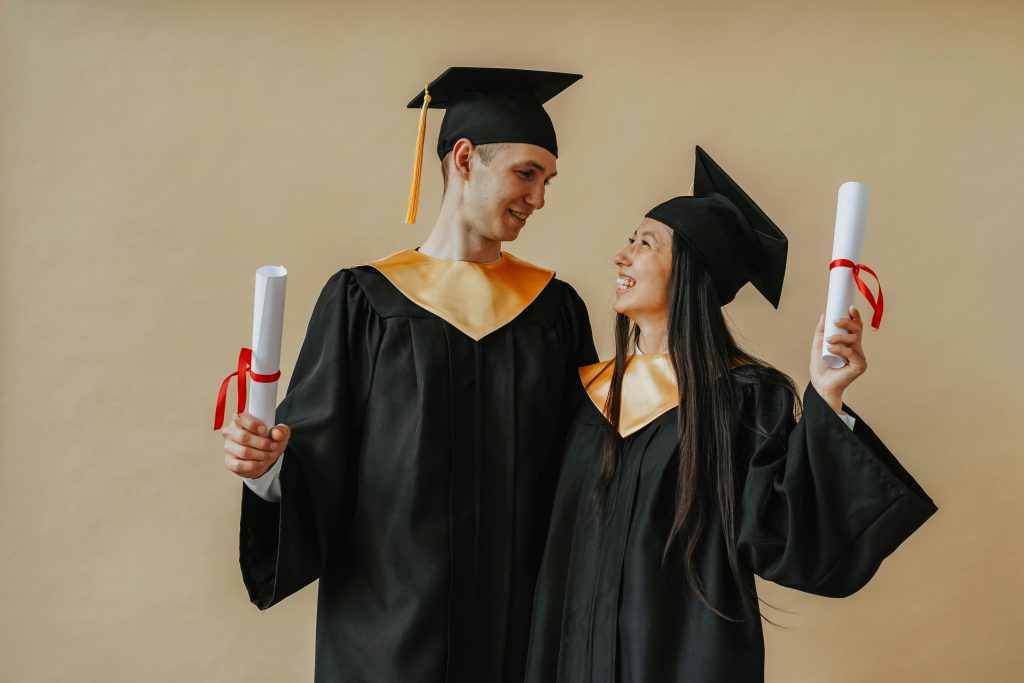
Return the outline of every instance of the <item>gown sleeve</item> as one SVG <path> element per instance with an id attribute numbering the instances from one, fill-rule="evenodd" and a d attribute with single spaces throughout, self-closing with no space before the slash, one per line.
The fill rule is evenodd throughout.
<path id="1" fill-rule="evenodd" d="M 565 302 L 562 307 L 561 324 L 566 345 L 565 355 L 564 380 L 554 453 L 552 464 L 553 474 L 545 479 L 551 488 L 538 489 L 539 500 L 553 502 L 559 494 L 555 492 L 561 484 L 565 469 L 566 449 L 572 427 L 572 423 L 584 401 L 590 402 L 580 382 L 579 368 L 596 363 L 597 359 L 588 313 L 584 303 L 571 286 L 564 284 Z M 539 538 L 542 549 L 546 540 L 546 534 Z M 552 533 L 549 525 L 548 533 Z"/>
<path id="2" fill-rule="evenodd" d="M 280 473 L 281 501 L 268 503 L 247 487 L 242 491 L 240 534 L 240 567 L 251 602 L 264 610 L 316 580 L 329 553 L 336 552 L 341 526 L 354 497 L 351 491 L 355 441 L 365 403 L 364 393 L 372 367 L 373 340 L 376 329 L 370 307 L 351 271 L 342 270 L 328 281 L 315 305 L 285 398 L 277 409 L 277 422 L 287 424 L 292 430 Z"/>
<path id="3" fill-rule="evenodd" d="M 600 423 L 581 425 L 578 421 L 570 427 L 557 488 L 533 605 L 532 622 L 525 680 L 529 683 L 555 680 L 561 648 L 566 593 L 568 585 L 574 540 L 580 515 L 588 515 L 589 511 L 581 508 L 592 500 L 590 494 L 594 481 L 595 458 L 600 456 L 600 435 L 604 433 L 594 426 Z M 592 412 L 583 402 L 590 400 L 578 381 L 576 396 L 581 407 L 580 413 Z M 584 583 L 588 577 L 574 577 Z M 594 409 L 593 414 L 603 419 Z"/>
<path id="4" fill-rule="evenodd" d="M 567 358 L 565 388 L 563 399 L 563 425 L 567 427 L 585 394 L 579 391 L 580 381 L 578 371 L 580 367 L 590 365 L 598 361 L 588 314 L 585 304 L 572 287 L 565 284 L 566 303 L 562 310 L 562 325 L 569 339 L 569 352 Z"/>
<path id="5" fill-rule="evenodd" d="M 738 448 L 749 456 L 741 499 L 738 544 L 741 561 L 761 577 L 782 585 L 823 596 L 840 597 L 854 593 L 869 581 L 883 561 L 937 510 L 931 499 L 860 417 L 844 406 L 845 412 L 856 419 L 852 432 L 810 385 L 804 393 L 804 416 L 794 424 L 792 393 L 782 386 L 762 383 L 745 388 L 741 412 L 747 425 Z"/>
<path id="6" fill-rule="evenodd" d="M 568 283 L 556 281 L 561 288 L 562 301 L 559 308 L 558 335 L 560 350 L 558 372 L 562 373 L 562 386 L 560 403 L 557 407 L 557 428 L 550 461 L 540 487 L 535 491 L 539 501 L 553 501 L 565 454 L 565 446 L 570 427 L 585 394 L 580 387 L 579 368 L 598 362 L 588 314 L 585 304 L 576 292 Z M 538 535 L 539 548 L 543 549 L 546 535 Z"/>
<path id="7" fill-rule="evenodd" d="M 574 436 L 574 420 L 589 401 L 578 374 L 578 368 L 598 362 L 591 327 L 585 304 L 572 288 L 565 285 L 566 302 L 562 309 L 562 324 L 569 341 L 559 440 L 557 488 L 552 497 L 553 505 L 539 577 L 543 585 L 538 585 L 534 599 L 526 681 L 553 681 L 558 658 L 564 596 L 578 505 L 590 463 L 592 450 L 588 448 L 572 447 Z"/>

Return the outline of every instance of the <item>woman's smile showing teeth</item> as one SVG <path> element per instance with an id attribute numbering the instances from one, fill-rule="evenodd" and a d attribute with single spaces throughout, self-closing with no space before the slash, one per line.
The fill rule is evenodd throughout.
<path id="1" fill-rule="evenodd" d="M 628 290 L 635 286 L 636 282 L 635 280 L 627 276 L 623 275 L 619 275 L 616 280 L 617 288 L 617 292 L 623 292 Z"/>

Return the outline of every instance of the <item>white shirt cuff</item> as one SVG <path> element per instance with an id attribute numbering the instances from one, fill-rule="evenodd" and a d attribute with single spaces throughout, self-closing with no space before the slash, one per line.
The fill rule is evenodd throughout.
<path id="1" fill-rule="evenodd" d="M 243 478 L 244 484 L 258 496 L 262 499 L 268 502 L 279 502 L 281 498 L 280 472 L 285 454 L 282 454 L 268 471 L 258 478 Z"/>
<path id="2" fill-rule="evenodd" d="M 844 412 L 839 413 L 839 418 L 847 425 L 850 430 L 853 430 L 856 422 L 855 418 L 849 415 Z"/>

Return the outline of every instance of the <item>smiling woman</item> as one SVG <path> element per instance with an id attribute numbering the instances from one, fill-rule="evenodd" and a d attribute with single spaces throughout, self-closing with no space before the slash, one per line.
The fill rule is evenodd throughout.
<path id="1" fill-rule="evenodd" d="M 584 395 L 571 430 L 536 595 L 527 680 L 536 683 L 560 681 L 761 682 L 764 676 L 764 651 L 754 575 L 815 594 L 845 596 L 865 585 L 885 558 L 936 510 L 931 500 L 869 428 L 841 403 L 843 390 L 865 370 L 859 313 L 837 324 L 847 332 L 830 339 L 831 348 L 849 362 L 843 369 L 828 368 L 821 359 L 823 324 L 815 330 L 803 419 L 795 421 L 796 391 L 790 378 L 736 345 L 720 309 L 749 281 L 776 305 L 785 269 L 786 237 L 699 147 L 694 197 L 677 197 L 651 209 L 625 248 L 617 254 L 616 357 L 581 369 L 578 390 Z"/>
<path id="2" fill-rule="evenodd" d="M 668 284 L 673 265 L 673 238 L 668 226 L 649 218 L 645 218 L 629 240 L 629 246 L 616 255 L 614 261 L 618 268 L 617 288 L 613 308 L 616 312 L 633 320 L 639 331 L 638 346 L 645 353 L 665 353 L 667 349 L 666 327 L 669 297 Z"/>

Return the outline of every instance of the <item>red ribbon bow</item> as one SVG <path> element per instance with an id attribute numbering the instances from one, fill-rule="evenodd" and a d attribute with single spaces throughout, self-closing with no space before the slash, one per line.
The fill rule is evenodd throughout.
<path id="1" fill-rule="evenodd" d="M 236 413 L 242 413 L 245 409 L 247 398 L 246 376 L 251 377 L 254 382 L 265 383 L 271 383 L 277 381 L 280 377 L 280 371 L 267 375 L 254 373 L 251 369 L 252 350 L 248 348 L 241 348 L 238 360 L 238 369 L 226 377 L 222 383 L 219 393 L 216 408 L 214 430 L 219 430 L 223 426 L 228 386 L 231 379 L 237 376 L 237 389 L 238 397 Z"/>
<path id="2" fill-rule="evenodd" d="M 837 267 L 847 267 L 852 269 L 854 280 L 859 290 L 867 300 L 874 312 L 872 318 L 871 325 L 875 330 L 879 329 L 880 324 L 883 313 L 884 300 L 880 281 L 874 271 L 862 264 L 858 264 L 846 259 L 836 259 L 829 266 L 830 270 Z M 868 287 L 860 277 L 860 271 L 864 271 L 874 277 L 878 286 L 878 294 L 877 301 Z"/>

